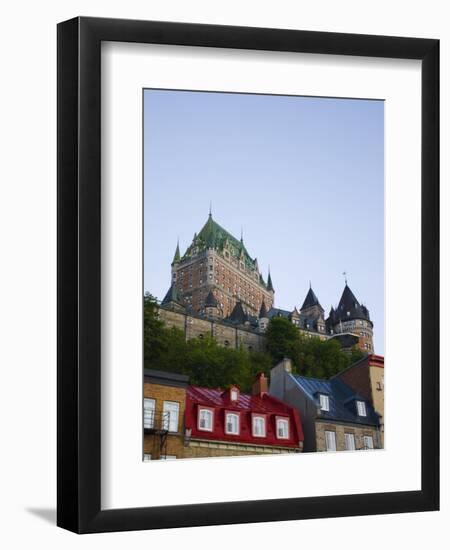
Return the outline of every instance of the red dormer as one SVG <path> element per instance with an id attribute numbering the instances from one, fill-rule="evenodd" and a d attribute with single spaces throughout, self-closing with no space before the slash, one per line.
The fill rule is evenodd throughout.
<path id="1" fill-rule="evenodd" d="M 241 394 L 239 387 L 234 385 L 225 390 L 204 388 L 195 386 L 188 386 L 186 396 L 185 426 L 191 435 L 192 439 L 221 442 L 228 442 L 237 445 L 246 445 L 248 451 L 250 445 L 262 447 L 276 449 L 301 450 L 303 442 L 303 433 L 298 413 L 294 408 L 268 394 L 268 385 L 266 376 L 262 373 L 257 376 L 252 388 L 252 394 Z M 255 454 L 259 450 L 255 447 Z"/>

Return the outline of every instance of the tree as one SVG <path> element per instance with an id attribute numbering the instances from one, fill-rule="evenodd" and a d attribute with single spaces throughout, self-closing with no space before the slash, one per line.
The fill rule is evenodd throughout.
<path id="1" fill-rule="evenodd" d="M 266 333 L 267 350 L 274 362 L 279 362 L 285 357 L 289 357 L 293 360 L 296 353 L 295 349 L 298 344 L 299 332 L 295 325 L 288 319 L 283 317 L 273 317 L 270 321 Z"/>

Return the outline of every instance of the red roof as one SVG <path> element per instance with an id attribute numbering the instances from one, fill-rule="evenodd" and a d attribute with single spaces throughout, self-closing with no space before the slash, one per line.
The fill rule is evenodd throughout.
<path id="1" fill-rule="evenodd" d="M 297 410 L 267 393 L 255 395 L 244 394 L 239 392 L 237 401 L 231 401 L 230 396 L 230 390 L 212 389 L 194 386 L 187 386 L 185 424 L 187 428 L 192 430 L 192 437 L 197 438 L 242 443 L 293 448 L 299 446 L 299 442 L 303 441 L 303 432 Z M 225 415 L 227 411 L 239 413 L 239 435 L 234 435 L 225 433 Z M 213 425 L 210 431 L 199 429 L 198 416 L 199 410 L 204 407 L 213 411 Z M 254 436 L 252 432 L 252 417 L 257 414 L 264 415 L 266 424 L 265 437 Z M 289 419 L 289 433 L 288 438 L 278 438 L 276 430 L 276 422 L 278 418 Z"/>

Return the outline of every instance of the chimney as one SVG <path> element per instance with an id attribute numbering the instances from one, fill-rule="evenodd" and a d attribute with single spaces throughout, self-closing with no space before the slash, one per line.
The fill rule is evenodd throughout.
<path id="1" fill-rule="evenodd" d="M 265 376 L 264 373 L 259 373 L 256 378 L 255 382 L 253 383 L 252 390 L 252 395 L 257 395 L 261 397 L 265 394 L 269 393 L 268 392 L 268 380 Z"/>

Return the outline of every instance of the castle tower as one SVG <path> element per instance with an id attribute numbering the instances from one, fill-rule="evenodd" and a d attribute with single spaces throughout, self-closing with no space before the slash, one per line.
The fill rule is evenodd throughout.
<path id="1" fill-rule="evenodd" d="M 260 272 L 257 260 L 252 258 L 245 247 L 243 236 L 237 239 L 217 223 L 210 212 L 206 222 L 198 234 L 194 234 L 193 241 L 182 256 L 177 246 L 172 264 L 172 281 L 176 286 L 183 301 L 193 312 L 200 313 L 205 310 L 207 297 L 212 290 L 222 317 L 228 317 L 239 301 L 246 314 L 257 317 L 263 301 L 268 309 L 272 308 L 274 292 L 270 276 L 266 285 Z"/>
<path id="2" fill-rule="evenodd" d="M 362 304 L 360 304 L 351 290 L 346 283 L 337 309 L 333 311 L 334 316 L 333 327 L 334 333 L 341 333 L 346 332 L 354 334 L 359 337 L 359 348 L 366 353 L 374 353 L 373 340 L 373 324 L 370 318 L 368 309 Z"/>
<path id="3" fill-rule="evenodd" d="M 185 306 L 178 290 L 175 284 L 176 283 L 172 283 L 164 298 L 161 303 L 166 309 L 170 309 L 175 311 L 184 312 L 185 310 Z"/>
<path id="4" fill-rule="evenodd" d="M 216 299 L 212 290 L 210 290 L 206 298 L 204 306 L 204 313 L 207 318 L 213 320 L 218 320 L 221 316 L 221 311 L 217 299 Z"/>
<path id="5" fill-rule="evenodd" d="M 261 332 L 265 332 L 267 328 L 269 321 L 268 313 L 265 304 L 264 300 L 263 299 L 258 317 L 258 327 Z"/>
<path id="6" fill-rule="evenodd" d="M 310 287 L 300 310 L 300 314 L 311 319 L 315 322 L 318 331 L 325 333 L 326 330 L 324 314 L 324 310 L 319 301 L 312 288 L 310 283 Z"/>

